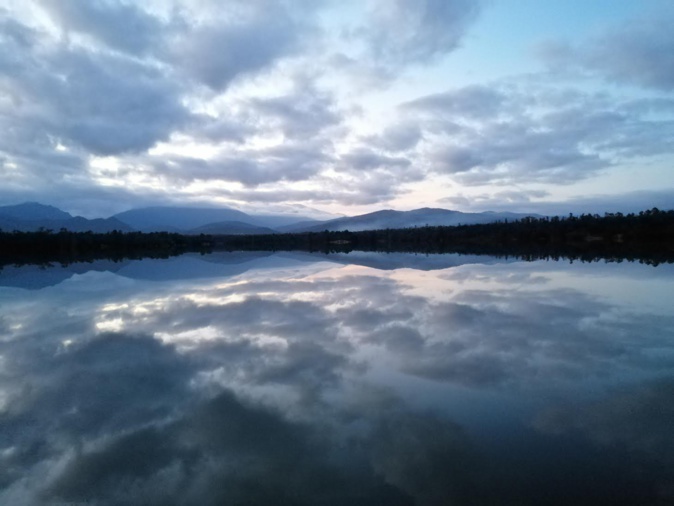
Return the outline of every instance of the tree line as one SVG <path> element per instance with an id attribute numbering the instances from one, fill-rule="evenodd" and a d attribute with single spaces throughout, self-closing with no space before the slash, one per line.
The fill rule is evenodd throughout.
<path id="1" fill-rule="evenodd" d="M 234 250 L 300 250 L 334 252 L 348 252 L 354 250 L 404 252 L 484 254 L 544 258 L 615 259 L 642 260 L 654 263 L 674 261 L 674 210 L 662 211 L 655 208 L 643 212 L 626 214 L 618 213 L 570 215 L 563 217 L 527 217 L 519 220 L 469 225 L 447 226 L 428 226 L 399 229 L 387 229 L 360 231 L 327 231 L 322 232 L 247 236 L 213 236 L 215 248 Z"/>
<path id="2" fill-rule="evenodd" d="M 117 262 L 124 259 L 157 258 L 165 258 L 191 251 L 209 252 L 211 247 L 210 238 L 203 235 L 193 236 L 164 232 L 143 233 L 114 231 L 106 233 L 80 232 L 72 232 L 62 228 L 58 233 L 44 229 L 34 232 L 0 232 L 0 265 L 40 264 L 54 262 L 65 264 L 81 261 L 89 261 L 97 259 L 109 259 Z"/>
<path id="3" fill-rule="evenodd" d="M 46 230 L 35 232 L 0 232 L 0 265 L 30 263 L 58 262 L 63 263 L 101 258 L 120 260 L 125 258 L 166 257 L 190 251 L 241 250 L 299 250 L 315 252 L 347 252 L 355 250 L 394 252 L 489 254 L 497 256 L 514 256 L 525 259 L 562 258 L 585 260 L 637 260 L 653 264 L 674 261 L 674 210 L 664 211 L 655 208 L 639 213 L 618 213 L 569 215 L 564 217 L 529 217 L 518 220 L 472 225 L 436 226 L 358 231 L 336 231 L 251 235 L 185 235 L 165 232 L 149 233 L 112 231 L 108 233 L 72 232 L 63 229 L 56 233 Z"/>

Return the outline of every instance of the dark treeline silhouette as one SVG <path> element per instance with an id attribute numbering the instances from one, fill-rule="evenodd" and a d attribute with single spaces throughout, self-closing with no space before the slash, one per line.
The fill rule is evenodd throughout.
<path id="1" fill-rule="evenodd" d="M 125 259 L 156 258 L 165 258 L 191 251 L 209 252 L 211 244 L 208 236 L 187 236 L 179 234 L 163 232 L 149 233 L 112 231 L 107 233 L 71 232 L 63 229 L 57 233 L 47 230 L 42 230 L 35 232 L 0 232 L 0 267 L 4 265 L 41 264 L 55 262 L 63 264 L 100 259 L 107 259 L 118 261 Z"/>
<path id="2" fill-rule="evenodd" d="M 510 222 L 498 222 L 487 224 L 451 226 L 431 226 L 400 229 L 371 230 L 357 232 L 343 231 L 245 236 L 217 236 L 213 238 L 214 246 L 219 249 L 242 250 L 301 250 L 331 252 L 348 252 L 353 250 L 403 252 L 483 254 L 498 256 L 515 256 L 523 258 L 565 258 L 586 260 L 607 259 L 640 260 L 651 263 L 674 262 L 674 211 L 661 211 L 656 208 L 636 214 L 607 213 L 603 216 L 584 214 L 580 216 L 528 218 Z"/>
<path id="3" fill-rule="evenodd" d="M 55 262 L 66 263 L 103 258 L 118 260 L 126 258 L 165 257 L 190 251 L 235 250 L 255 251 L 298 250 L 329 253 L 355 251 L 485 254 L 495 256 L 512 256 L 527 260 L 564 258 L 591 261 L 602 259 L 614 261 L 629 260 L 654 264 L 674 262 L 674 211 L 661 211 L 656 208 L 636 214 L 607 213 L 603 216 L 584 214 L 579 216 L 526 218 L 517 221 L 475 225 L 439 226 L 360 231 L 334 231 L 255 235 L 189 236 L 172 233 L 124 233 L 115 231 L 106 234 L 44 231 L 36 232 L 0 232 L 0 265 Z"/>

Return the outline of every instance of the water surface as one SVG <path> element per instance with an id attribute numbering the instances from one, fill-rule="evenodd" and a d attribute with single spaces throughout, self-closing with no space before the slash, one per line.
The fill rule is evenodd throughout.
<path id="1" fill-rule="evenodd" d="M 670 504 L 674 498 L 674 267 L 619 263 L 529 262 L 470 256 L 354 253 L 338 255 L 225 253 L 118 263 L 102 261 L 65 267 L 7 267 L 0 272 L 0 504 L 192 505 L 249 504 L 333 505 L 344 504 L 429 505 L 528 504 Z"/>

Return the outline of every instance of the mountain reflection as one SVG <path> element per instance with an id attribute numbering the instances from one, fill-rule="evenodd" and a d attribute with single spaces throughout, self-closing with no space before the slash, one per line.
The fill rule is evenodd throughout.
<path id="1" fill-rule="evenodd" d="M 12 286 L 0 290 L 0 503 L 5 504 L 214 504 L 655 504 L 674 498 L 674 411 L 674 315 L 666 302 L 674 293 L 674 279 L 665 266 L 658 277 L 645 266 L 606 265 L 580 266 L 542 262 L 457 265 L 456 259 L 433 260 L 432 270 L 392 268 L 390 258 L 382 261 L 387 270 L 343 264 L 341 258 L 309 262 L 302 256 L 266 255 L 229 260 L 192 257 L 170 262 L 154 261 L 72 274 L 35 292 L 35 271 L 29 291 L 17 287 L 22 274 L 12 271 Z M 168 265 L 184 267 L 167 278 L 160 274 Z"/>

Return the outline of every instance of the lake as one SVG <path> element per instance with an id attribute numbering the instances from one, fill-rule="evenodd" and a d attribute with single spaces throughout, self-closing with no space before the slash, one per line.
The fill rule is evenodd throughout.
<path id="1" fill-rule="evenodd" d="M 649 266 L 636 263 L 529 262 L 480 256 L 353 253 L 348 254 L 270 253 L 220 253 L 117 263 L 105 261 L 50 267 L 5 267 L 0 273 L 0 505 L 258 505 L 569 505 L 674 504 L 674 265 Z"/>

